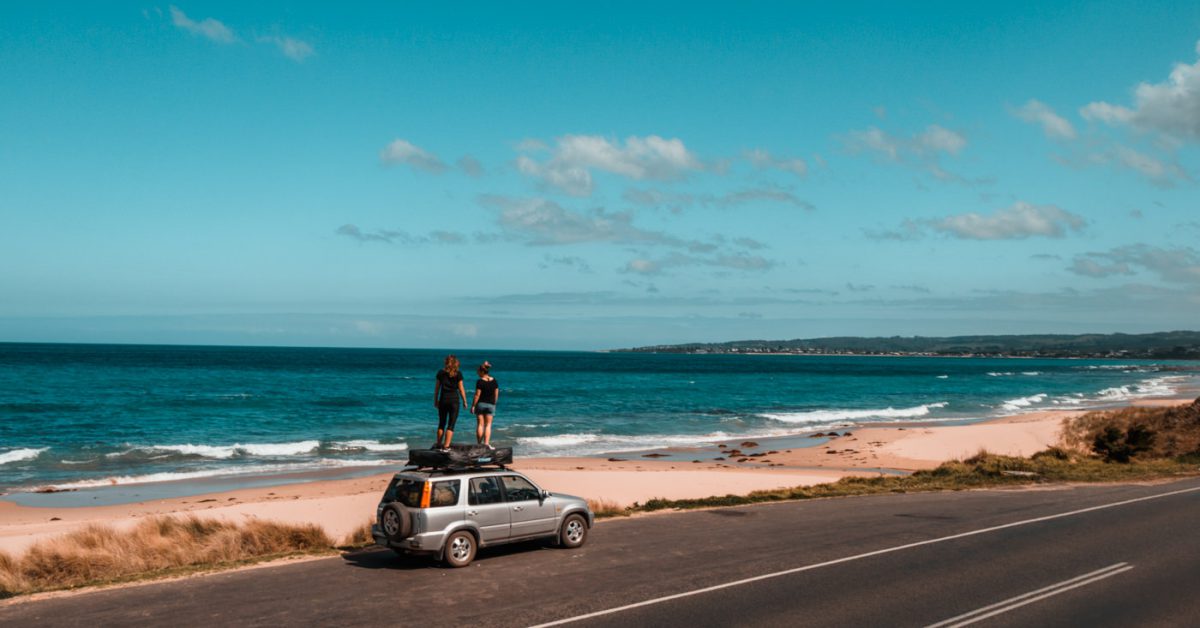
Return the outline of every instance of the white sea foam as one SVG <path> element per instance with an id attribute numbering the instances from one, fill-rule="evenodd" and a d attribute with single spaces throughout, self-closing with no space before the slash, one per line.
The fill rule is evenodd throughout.
<path id="1" fill-rule="evenodd" d="M 724 440 L 732 437 L 726 432 L 712 432 L 707 434 L 693 435 L 668 434 L 623 435 L 588 433 L 571 433 L 547 436 L 529 437 L 520 437 L 516 439 L 521 451 L 529 455 L 552 453 L 559 455 L 584 455 L 608 452 L 636 451 L 673 446 L 691 446 Z M 785 432 L 776 432 L 753 435 L 759 437 L 774 435 L 781 435 Z"/>
<path id="2" fill-rule="evenodd" d="M 808 424 L 831 423 L 869 419 L 896 419 L 924 417 L 933 409 L 946 407 L 947 401 L 905 408 L 896 408 L 852 410 L 848 409 L 823 410 L 789 413 L 765 413 L 760 416 L 777 421 L 796 424 Z"/>
<path id="3" fill-rule="evenodd" d="M 1043 393 L 1020 398 L 1012 399 L 1002 402 L 1002 407 L 1007 410 L 1013 411 L 1017 411 L 1045 401 L 1049 395 Z"/>
<path id="4" fill-rule="evenodd" d="M 1021 375 L 1031 376 L 1036 376 L 1041 375 L 1041 372 L 1037 371 L 1025 371 L 1021 373 L 1023 374 Z"/>
<path id="5" fill-rule="evenodd" d="M 1076 394 L 1057 397 L 1051 400 L 1053 404 L 1060 405 L 1081 405 L 1088 402 L 1083 393 L 1074 393 Z"/>
<path id="6" fill-rule="evenodd" d="M 597 434 L 561 434 L 559 435 L 537 437 L 522 437 L 517 439 L 519 443 L 550 448 L 559 448 L 595 442 L 601 437 Z"/>
<path id="7" fill-rule="evenodd" d="M 179 445 L 154 445 L 142 449 L 150 451 L 168 451 L 186 455 L 193 455 L 217 459 L 228 459 L 237 456 L 255 456 L 276 457 L 291 456 L 312 453 L 319 447 L 320 443 L 316 440 L 307 440 L 290 443 L 236 444 L 225 446 L 183 444 Z"/>
<path id="8" fill-rule="evenodd" d="M 384 443 L 374 440 L 352 440 L 341 442 L 334 442 L 330 444 L 330 449 L 339 450 L 361 450 L 381 452 L 405 451 L 410 447 L 405 443 Z"/>
<path id="9" fill-rule="evenodd" d="M 0 453 L 0 465 L 31 460 L 35 459 L 43 452 L 50 448 L 20 448 Z"/>
<path id="10" fill-rule="evenodd" d="M 1076 368 L 1091 370 L 1125 370 L 1141 368 L 1139 365 L 1127 364 L 1116 364 L 1114 365 L 1088 365 L 1077 367 Z"/>
<path id="11" fill-rule="evenodd" d="M 987 375 L 993 377 L 1012 376 L 1016 373 L 1012 372 L 988 372 Z"/>
<path id="12" fill-rule="evenodd" d="M 394 460 L 364 460 L 322 459 L 311 463 L 276 465 L 250 465 L 181 472 L 165 472 L 131 476 L 117 476 L 38 487 L 60 490 L 94 488 L 123 485 L 152 483 L 232 476 L 259 475 L 274 473 L 287 473 L 327 468 L 385 466 L 399 464 Z"/>
<path id="13" fill-rule="evenodd" d="M 1177 376 L 1164 377 L 1147 379 L 1135 384 L 1107 388 L 1098 392 L 1096 398 L 1101 401 L 1122 401 L 1148 397 L 1176 395 L 1177 390 L 1171 384 L 1172 382 L 1185 381 L 1187 377 Z"/>
<path id="14" fill-rule="evenodd" d="M 939 375 L 935 377 L 939 379 L 948 379 L 949 377 L 949 375 Z"/>

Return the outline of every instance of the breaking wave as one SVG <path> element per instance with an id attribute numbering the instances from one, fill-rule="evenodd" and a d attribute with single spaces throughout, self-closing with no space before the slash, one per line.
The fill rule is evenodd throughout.
<path id="1" fill-rule="evenodd" d="M 320 442 L 316 440 L 307 440 L 290 443 L 238 444 L 224 446 L 184 444 L 180 445 L 154 445 L 142 448 L 136 448 L 132 451 L 167 452 L 172 452 L 188 456 L 196 456 L 217 459 L 229 459 L 235 457 L 257 456 L 268 457 L 282 457 L 313 453 L 319 448 Z"/>
<path id="2" fill-rule="evenodd" d="M 393 460 L 371 460 L 324 459 L 306 464 L 274 465 L 251 465 L 217 468 L 180 472 L 166 472 L 137 475 L 114 476 L 38 487 L 59 490 L 81 489 L 136 484 L 141 484 L 243 475 L 292 472 L 330 468 L 384 466 L 398 464 Z"/>
<path id="3" fill-rule="evenodd" d="M 768 413 L 760 415 L 769 419 L 782 422 L 796 424 L 810 424 L 831 423 L 869 419 L 892 419 L 915 418 L 927 416 L 932 409 L 938 409 L 947 406 L 947 401 L 905 408 L 894 408 L 853 410 L 847 409 L 823 410 L 789 413 Z"/>
<path id="4" fill-rule="evenodd" d="M 1040 393 L 1034 395 L 1003 401 L 1001 405 L 1005 410 L 1016 411 L 1021 410 L 1046 400 L 1048 395 L 1044 393 Z"/>
<path id="5" fill-rule="evenodd" d="M 0 453 L 0 465 L 24 461 L 32 460 L 36 458 L 43 452 L 50 448 L 22 448 L 11 450 L 6 452 Z"/>

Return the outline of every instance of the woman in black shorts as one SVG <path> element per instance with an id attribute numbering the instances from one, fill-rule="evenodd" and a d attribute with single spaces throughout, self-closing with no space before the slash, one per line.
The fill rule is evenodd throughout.
<path id="1" fill-rule="evenodd" d="M 438 371 L 436 378 L 434 404 L 438 411 L 439 422 L 437 432 L 437 441 L 434 448 L 447 451 L 451 443 L 456 422 L 460 408 L 459 400 L 466 405 L 462 374 L 459 370 L 459 360 L 453 355 L 448 355 L 444 361 L 444 368 Z"/>
<path id="2" fill-rule="evenodd" d="M 472 412 L 477 418 L 477 442 L 491 448 L 490 440 L 492 425 L 499 394 L 498 380 L 490 376 L 490 363 L 486 361 L 476 369 L 479 376 L 472 405 Z"/>

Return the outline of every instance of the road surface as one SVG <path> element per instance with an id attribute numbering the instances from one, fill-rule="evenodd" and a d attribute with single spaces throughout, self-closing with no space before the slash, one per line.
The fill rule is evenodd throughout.
<path id="1" fill-rule="evenodd" d="M 473 566 L 455 571 L 376 549 L 346 556 L 0 606 L 0 625 L 27 626 L 329 625 L 350 626 L 529 626 L 565 620 L 572 626 L 786 626 L 1066 626 L 1197 625 L 1200 621 L 1200 596 L 1194 595 L 1200 572 L 1200 478 L 1167 483 L 899 495 L 819 500 L 678 513 L 600 522 L 585 547 L 572 551 L 527 544 L 482 551 Z"/>

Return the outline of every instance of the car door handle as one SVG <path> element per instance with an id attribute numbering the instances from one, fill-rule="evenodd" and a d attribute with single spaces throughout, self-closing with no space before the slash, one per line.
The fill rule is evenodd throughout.
<path id="1" fill-rule="evenodd" d="M 513 509 L 515 511 L 522 511 L 524 507 L 520 506 L 514 506 Z"/>
<path id="2" fill-rule="evenodd" d="M 466 512 L 468 516 L 476 516 L 478 515 L 478 511 L 474 510 L 470 510 Z"/>

